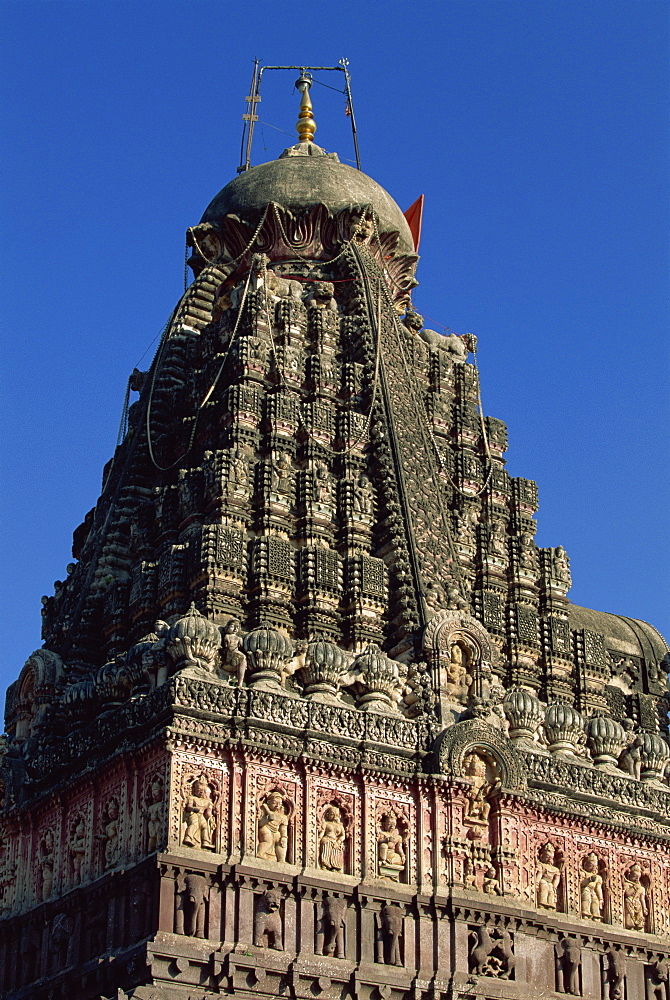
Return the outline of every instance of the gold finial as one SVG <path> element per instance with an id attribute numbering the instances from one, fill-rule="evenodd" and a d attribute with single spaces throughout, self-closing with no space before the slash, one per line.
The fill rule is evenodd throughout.
<path id="1" fill-rule="evenodd" d="M 312 84 L 312 80 L 311 76 L 303 71 L 300 78 L 296 81 L 295 86 L 302 94 L 298 120 L 296 125 L 299 141 L 304 142 L 312 142 L 317 127 L 316 123 L 312 117 L 312 104 L 309 95 L 309 90 Z"/>

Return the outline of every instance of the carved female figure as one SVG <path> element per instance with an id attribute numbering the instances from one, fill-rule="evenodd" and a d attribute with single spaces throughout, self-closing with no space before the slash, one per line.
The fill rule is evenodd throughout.
<path id="1" fill-rule="evenodd" d="M 560 881 L 560 869 L 555 863 L 556 850 L 551 842 L 546 842 L 540 849 L 538 856 L 539 862 L 539 873 L 537 891 L 539 906 L 548 909 L 557 910 L 557 894 Z"/>
<path id="2" fill-rule="evenodd" d="M 595 919 L 601 919 L 603 914 L 603 905 L 604 901 L 603 890 L 603 879 L 599 872 L 599 859 L 595 853 L 591 852 L 582 859 L 581 865 L 582 875 L 580 882 L 581 914 L 585 917 Z"/>
<path id="3" fill-rule="evenodd" d="M 272 790 L 260 807 L 260 815 L 258 823 L 258 833 L 257 856 L 267 860 L 285 862 L 288 848 L 288 830 L 290 817 L 285 807 L 284 796 L 280 790 Z"/>
<path id="4" fill-rule="evenodd" d="M 468 683 L 468 669 L 472 658 L 470 649 L 461 641 L 456 641 L 451 644 L 450 651 L 450 659 L 447 671 L 448 678 L 451 683 L 458 685 L 462 685 Z"/>
<path id="5" fill-rule="evenodd" d="M 104 831 L 100 838 L 104 843 L 104 852 L 105 868 L 110 867 L 116 862 L 118 853 L 119 843 L 119 808 L 118 801 L 113 797 L 107 804 L 103 826 Z"/>
<path id="6" fill-rule="evenodd" d="M 636 862 L 624 873 L 624 924 L 626 928 L 644 932 L 648 911 L 647 891 L 641 880 L 641 866 Z"/>
<path id="7" fill-rule="evenodd" d="M 147 817 L 147 849 L 148 853 L 154 852 L 157 848 L 162 826 L 163 808 L 163 784 L 160 778 L 156 777 L 152 782 L 150 792 L 151 800 L 146 813 Z"/>
<path id="8" fill-rule="evenodd" d="M 186 826 L 182 843 L 190 847 L 213 850 L 214 846 L 213 839 L 216 826 L 213 805 L 206 776 L 201 774 L 191 785 L 191 794 L 186 796 L 184 807 L 184 821 Z"/>
<path id="9" fill-rule="evenodd" d="M 49 828 L 45 833 L 40 844 L 39 855 L 39 864 L 41 876 L 40 895 L 40 900 L 48 900 L 51 896 L 53 890 L 54 874 L 54 837 L 52 832 Z"/>
<path id="10" fill-rule="evenodd" d="M 221 657 L 223 666 L 236 674 L 238 685 L 242 685 L 247 664 L 246 654 L 242 650 L 242 638 L 240 634 L 240 623 L 237 619 L 231 618 L 225 627 L 222 644 Z"/>
<path id="11" fill-rule="evenodd" d="M 76 884 L 80 881 L 82 867 L 86 851 L 86 829 L 84 819 L 80 816 L 77 820 L 71 834 L 69 848 L 72 867 L 73 882 Z"/>
<path id="12" fill-rule="evenodd" d="M 343 871 L 344 864 L 345 829 L 340 817 L 340 809 L 332 804 L 324 809 L 320 826 L 319 855 L 320 868 L 332 871 Z"/>

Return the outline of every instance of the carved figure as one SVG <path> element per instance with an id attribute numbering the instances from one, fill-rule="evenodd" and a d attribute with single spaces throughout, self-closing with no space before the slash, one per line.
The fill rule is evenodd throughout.
<path id="1" fill-rule="evenodd" d="M 82 867 L 86 852 L 86 829 L 83 817 L 79 817 L 70 836 L 69 851 L 71 860 L 73 883 L 76 884 L 80 882 L 81 878 Z"/>
<path id="2" fill-rule="evenodd" d="M 202 876 L 190 873 L 183 876 L 183 881 L 178 885 L 179 891 L 175 919 L 175 933 L 201 938 L 205 938 L 205 899 L 207 888 L 207 880 Z"/>
<path id="3" fill-rule="evenodd" d="M 358 478 L 353 487 L 352 494 L 352 506 L 353 512 L 364 516 L 371 515 L 373 511 L 373 492 L 369 481 L 366 476 L 361 474 Z"/>
<path id="4" fill-rule="evenodd" d="M 646 967 L 646 976 L 647 996 L 646 1000 L 667 1000 L 669 994 L 668 987 L 670 976 L 670 960 L 664 958 L 660 958 L 653 964 Z"/>
<path id="5" fill-rule="evenodd" d="M 478 975 L 483 974 L 495 947 L 495 943 L 492 938 L 487 927 L 482 924 L 477 929 L 476 936 L 472 941 L 477 943 L 472 948 L 470 954 L 470 963 L 472 971 Z"/>
<path id="6" fill-rule="evenodd" d="M 468 802 L 466 809 L 465 818 L 482 823 L 487 823 L 491 807 L 486 798 L 492 787 L 487 780 L 487 763 L 479 754 L 471 753 L 463 761 L 464 774 L 473 779 L 473 786 L 466 791 Z"/>
<path id="7" fill-rule="evenodd" d="M 399 876 L 405 865 L 406 858 L 403 838 L 398 828 L 396 816 L 392 811 L 382 815 L 377 836 L 379 873 L 398 880 Z"/>
<path id="8" fill-rule="evenodd" d="M 117 799 L 113 798 L 107 803 L 103 821 L 103 833 L 97 837 L 104 843 L 104 859 L 106 868 L 111 867 L 116 862 L 119 849 L 119 805 Z"/>
<path id="9" fill-rule="evenodd" d="M 513 970 L 516 964 L 512 936 L 505 926 L 500 931 L 496 949 L 500 956 L 501 964 L 501 969 L 500 974 L 501 978 L 511 978 Z"/>
<path id="10" fill-rule="evenodd" d="M 216 826 L 213 804 L 206 776 L 202 774 L 192 782 L 190 794 L 186 796 L 184 804 L 184 814 L 185 830 L 182 842 L 185 846 L 196 848 L 214 850 L 214 844 L 213 839 Z"/>
<path id="11" fill-rule="evenodd" d="M 346 899 L 338 897 L 327 892 L 323 897 L 322 910 L 322 930 L 318 936 L 317 947 L 317 954 L 339 958 L 345 958 L 344 930 L 346 918 L 347 904 Z"/>
<path id="12" fill-rule="evenodd" d="M 634 723 L 629 719 L 624 719 L 622 724 L 627 736 L 628 743 L 619 756 L 619 767 L 631 776 L 639 780 L 641 775 L 641 748 L 643 744 L 643 739 L 642 735 L 634 730 Z"/>
<path id="13" fill-rule="evenodd" d="M 277 890 L 269 889 L 264 894 L 256 913 L 254 924 L 254 943 L 256 947 L 269 948 L 279 951 L 283 950 L 282 940 L 283 936 L 283 931 L 281 911 L 281 893 Z"/>
<path id="14" fill-rule="evenodd" d="M 624 873 L 624 924 L 626 928 L 644 932 L 648 911 L 647 891 L 641 880 L 641 866 L 636 862 Z"/>
<path id="15" fill-rule="evenodd" d="M 337 806 L 329 805 L 324 809 L 320 826 L 319 855 L 320 868 L 332 871 L 344 871 L 344 863 L 345 828 L 340 817 L 340 810 Z"/>
<path id="16" fill-rule="evenodd" d="M 30 984 L 37 976 L 37 971 L 38 959 L 41 949 L 41 934 L 39 929 L 33 924 L 23 928 L 21 933 L 19 950 L 21 977 L 22 984 Z"/>
<path id="17" fill-rule="evenodd" d="M 582 859 L 581 865 L 582 875 L 580 883 L 581 914 L 585 917 L 595 919 L 602 919 L 604 899 L 603 892 L 603 879 L 599 872 L 599 860 L 596 854 L 591 852 Z"/>
<path id="18" fill-rule="evenodd" d="M 559 982 L 562 979 L 562 991 L 574 995 L 581 995 L 580 981 L 581 949 L 579 943 L 573 938 L 563 938 L 555 947 Z"/>
<path id="19" fill-rule="evenodd" d="M 40 901 L 48 900 L 51 896 L 53 891 L 54 875 L 54 839 L 53 832 L 49 829 L 45 833 L 40 843 L 39 852 L 39 866 L 40 872 L 39 897 Z"/>
<path id="20" fill-rule="evenodd" d="M 289 299 L 297 303 L 301 302 L 302 296 L 302 284 L 298 281 L 284 278 L 280 275 L 273 271 L 268 269 L 266 272 L 265 287 L 266 293 L 269 301 L 274 303 L 282 299 Z"/>
<path id="21" fill-rule="evenodd" d="M 266 860 L 285 862 L 287 853 L 289 820 L 293 810 L 291 800 L 285 800 L 283 792 L 277 790 L 271 790 L 260 806 L 260 816 L 258 822 L 258 833 L 257 856 Z M 286 807 L 287 801 L 289 805 L 288 813 Z"/>
<path id="22" fill-rule="evenodd" d="M 569 566 L 569 561 L 566 550 L 561 545 L 553 550 L 551 571 L 554 578 L 559 584 L 569 590 L 571 583 L 571 578 Z"/>
<path id="23" fill-rule="evenodd" d="M 151 784 L 150 793 L 150 803 L 146 811 L 147 821 L 147 852 L 150 853 L 157 850 L 162 828 L 164 791 L 162 781 L 159 777 L 155 777 Z"/>
<path id="24" fill-rule="evenodd" d="M 470 683 L 471 679 L 468 672 L 472 659 L 472 651 L 468 645 L 462 640 L 453 641 L 450 647 L 450 657 L 447 669 L 447 676 L 449 681 L 453 684 L 460 686 Z"/>
<path id="25" fill-rule="evenodd" d="M 361 243 L 369 242 L 375 234 L 375 225 L 373 216 L 368 212 L 357 212 L 352 214 L 350 223 L 351 227 L 351 238 Z"/>
<path id="26" fill-rule="evenodd" d="M 240 632 L 240 622 L 232 617 L 225 626 L 222 645 L 221 658 L 222 665 L 227 671 L 236 673 L 238 686 L 242 685 L 247 665 L 247 659 L 245 654 L 242 650 L 242 638 Z"/>
<path id="27" fill-rule="evenodd" d="M 52 967 L 55 972 L 60 972 L 70 964 L 72 955 L 73 934 L 74 928 L 74 919 L 72 915 L 61 912 L 54 916 L 51 926 L 48 944 L 49 952 L 52 957 Z"/>
<path id="28" fill-rule="evenodd" d="M 483 886 L 482 887 L 484 893 L 488 894 L 497 895 L 501 894 L 500 884 L 496 870 L 493 865 L 488 865 L 484 872 Z"/>
<path id="29" fill-rule="evenodd" d="M 552 842 L 546 842 L 540 849 L 538 855 L 539 865 L 537 889 L 538 906 L 552 910 L 557 910 L 557 897 L 560 880 L 560 869 L 555 863 L 556 851 Z"/>
<path id="30" fill-rule="evenodd" d="M 404 911 L 402 907 L 393 903 L 385 902 L 381 908 L 380 917 L 383 942 L 383 961 L 387 964 L 398 966 L 402 964 L 400 943 L 403 929 Z"/>
<path id="31" fill-rule="evenodd" d="M 334 287 L 333 283 L 325 281 L 316 282 L 305 298 L 305 305 L 314 307 L 320 309 L 326 309 L 334 312 L 337 311 L 337 305 L 334 296 Z"/>
<path id="32" fill-rule="evenodd" d="M 625 996 L 625 982 L 627 966 L 627 962 L 625 954 L 620 949 L 610 949 L 607 953 L 606 981 L 609 986 L 609 1000 L 624 1000 Z"/>

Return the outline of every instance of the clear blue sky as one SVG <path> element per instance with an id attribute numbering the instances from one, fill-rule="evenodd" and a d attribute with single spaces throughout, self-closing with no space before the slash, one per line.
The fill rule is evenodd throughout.
<path id="1" fill-rule="evenodd" d="M 97 498 L 103 464 L 113 452 L 128 373 L 149 364 L 153 343 L 183 288 L 184 233 L 238 167 L 242 115 L 255 55 L 270 63 L 333 63 L 349 57 L 363 166 L 405 208 L 425 192 L 426 206 L 415 305 L 431 322 L 478 335 L 485 411 L 509 424 L 508 469 L 540 483 L 539 544 L 565 546 L 572 560 L 573 602 L 645 619 L 670 634 L 666 514 L 668 507 L 668 4 L 661 0 L 472 0 L 425 3 L 324 2 L 315 5 L 181 1 L 5 2 L 0 14 L 4 43 L 0 82 L 6 147 L 2 183 L 4 348 L 3 353 L 3 651 L 0 682 L 12 680 L 40 639 L 40 599 L 66 571 L 73 530 Z M 291 140 L 297 109 L 293 74 L 267 74 L 253 162 L 274 158 Z M 342 96 L 316 84 L 313 93 L 320 145 L 353 158 Z"/>

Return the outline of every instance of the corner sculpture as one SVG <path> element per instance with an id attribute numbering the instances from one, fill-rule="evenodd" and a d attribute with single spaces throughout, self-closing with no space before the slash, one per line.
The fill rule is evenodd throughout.
<path id="1" fill-rule="evenodd" d="M 506 471 L 506 424 L 484 413 L 477 357 L 487 339 L 428 329 L 412 303 L 417 261 L 413 235 L 398 204 L 374 181 L 316 145 L 307 67 L 296 84 L 301 95 L 299 140 L 275 160 L 243 170 L 218 193 L 186 237 L 193 279 L 175 308 L 149 370 L 130 375 L 127 419 L 97 502 L 73 534 L 73 562 L 43 602 L 43 647 L 30 655 L 6 695 L 6 736 L 0 739 L 0 994 L 8 1000 L 187 1000 L 321 997 L 325 1000 L 464 1000 L 473 996 L 525 1000 L 567 995 L 603 1000 L 670 1000 L 670 761 L 667 645 L 651 624 L 570 604 L 572 569 L 564 547 L 537 544 L 538 487 Z M 256 73 L 246 121 L 257 115 Z"/>

